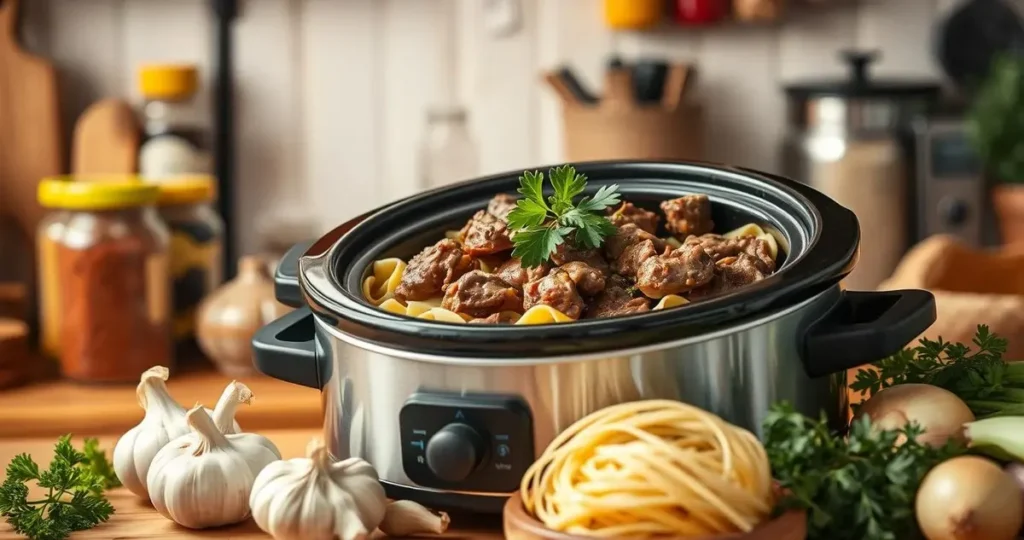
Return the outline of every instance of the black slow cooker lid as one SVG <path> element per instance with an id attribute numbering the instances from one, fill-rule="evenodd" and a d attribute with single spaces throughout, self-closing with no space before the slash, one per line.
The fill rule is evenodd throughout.
<path id="1" fill-rule="evenodd" d="M 848 50 L 840 52 L 840 57 L 848 64 L 849 74 L 845 78 L 798 82 L 786 86 L 786 92 L 791 98 L 804 99 L 823 97 L 869 98 L 918 98 L 933 99 L 939 96 L 941 88 L 937 82 L 894 79 L 883 79 L 870 77 L 869 71 L 870 65 L 880 57 L 879 53 L 872 51 L 863 51 Z"/>
<path id="2" fill-rule="evenodd" d="M 497 193 L 515 193 L 522 171 L 499 174 L 415 195 L 347 222 L 316 242 L 300 260 L 298 276 L 303 298 L 322 321 L 337 328 L 343 333 L 384 347 L 426 354 L 473 358 L 579 354 L 649 345 L 708 333 L 748 318 L 797 303 L 834 285 L 852 269 L 859 244 L 859 225 L 853 213 L 808 186 L 786 179 L 750 170 L 710 164 L 622 161 L 577 163 L 576 169 L 588 177 L 587 195 L 605 185 L 618 184 L 623 198 L 642 206 L 656 206 L 658 201 L 694 193 L 709 194 L 718 231 L 753 221 L 772 229 L 790 248 L 778 271 L 765 279 L 727 295 L 668 310 L 612 318 L 543 325 L 467 325 L 417 319 L 380 310 L 362 299 L 361 284 L 373 260 L 394 256 L 406 259 L 442 236 L 444 231 L 458 228 Z"/>

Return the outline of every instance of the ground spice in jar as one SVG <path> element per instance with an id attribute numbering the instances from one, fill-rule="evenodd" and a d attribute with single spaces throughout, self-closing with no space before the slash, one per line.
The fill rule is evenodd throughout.
<path id="1" fill-rule="evenodd" d="M 46 194 L 54 204 L 71 210 L 63 233 L 56 246 L 56 262 L 60 302 L 59 355 L 63 375 L 74 380 L 92 382 L 131 382 L 137 380 L 138 374 L 154 365 L 168 365 L 173 361 L 170 328 L 170 285 L 168 271 L 168 233 L 152 206 L 159 194 L 158 188 L 135 181 L 110 181 L 106 182 L 65 182 L 40 186 L 40 199 Z"/>

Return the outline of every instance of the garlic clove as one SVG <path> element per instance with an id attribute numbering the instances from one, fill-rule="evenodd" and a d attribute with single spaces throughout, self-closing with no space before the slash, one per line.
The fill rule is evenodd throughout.
<path id="1" fill-rule="evenodd" d="M 237 381 L 233 381 L 228 384 L 214 408 L 212 416 L 215 423 L 222 432 L 230 434 L 241 432 L 241 428 L 235 419 L 235 415 L 239 404 L 250 404 L 254 398 L 252 391 L 244 384 Z"/>
<path id="2" fill-rule="evenodd" d="M 146 478 L 153 457 L 169 440 L 187 433 L 188 429 L 184 421 L 185 409 L 172 399 L 167 390 L 166 382 L 169 377 L 169 370 L 162 366 L 154 366 L 143 373 L 136 391 L 138 402 L 145 412 L 143 420 L 127 432 L 118 440 L 112 456 L 113 466 L 117 477 L 127 489 L 137 496 L 148 497 Z"/>
<path id="3" fill-rule="evenodd" d="M 388 536 L 397 537 L 420 534 L 443 534 L 447 529 L 450 523 L 450 519 L 447 513 L 443 512 L 437 514 L 415 502 L 402 500 L 392 502 L 387 505 L 383 520 L 379 526 L 380 530 Z"/>

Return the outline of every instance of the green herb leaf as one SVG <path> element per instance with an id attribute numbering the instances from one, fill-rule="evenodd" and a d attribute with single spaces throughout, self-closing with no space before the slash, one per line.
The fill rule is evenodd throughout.
<path id="1" fill-rule="evenodd" d="M 42 471 L 28 454 L 17 455 L 8 465 L 4 482 L 0 486 L 0 513 L 16 532 L 34 540 L 63 540 L 73 532 L 88 529 L 108 520 L 115 511 L 102 494 L 109 481 L 104 470 L 110 464 L 94 439 L 92 443 L 86 442 L 86 452 L 77 451 L 70 443 L 70 434 L 60 438 L 55 446 L 54 457 L 47 469 Z M 37 500 L 29 500 L 29 489 L 25 483 L 33 480 L 42 488 L 48 488 L 48 493 Z"/>
<path id="2" fill-rule="evenodd" d="M 519 257 L 523 266 L 527 268 L 535 267 L 545 263 L 561 244 L 571 237 L 575 246 L 584 249 L 592 249 L 600 246 L 604 238 L 614 234 L 617 229 L 601 212 L 619 202 L 618 185 L 602 186 L 592 198 L 584 198 L 577 204 L 572 200 L 586 190 L 586 177 L 579 173 L 569 164 L 550 169 L 549 176 L 554 194 L 545 200 L 543 193 L 543 173 L 526 171 L 520 179 L 519 191 L 524 197 L 509 214 L 507 219 L 514 247 L 513 256 Z"/>
<path id="3" fill-rule="evenodd" d="M 923 478 L 932 467 L 949 458 L 963 453 L 967 450 L 953 441 L 936 449 L 917 441 L 923 429 L 913 424 L 896 430 L 875 429 L 866 415 L 851 422 L 848 438 L 831 432 L 826 416 L 814 421 L 798 413 L 788 404 L 782 402 L 771 409 L 764 425 L 764 440 L 773 474 L 786 494 L 780 502 L 779 510 L 798 508 L 808 510 L 808 540 L 901 540 L 922 538 L 913 513 L 916 492 Z"/>
<path id="4" fill-rule="evenodd" d="M 98 477 L 102 482 L 105 489 L 111 489 L 122 485 L 104 451 L 100 449 L 98 440 L 94 438 L 86 438 L 84 441 L 83 453 L 85 458 L 82 464 L 90 473 Z"/>

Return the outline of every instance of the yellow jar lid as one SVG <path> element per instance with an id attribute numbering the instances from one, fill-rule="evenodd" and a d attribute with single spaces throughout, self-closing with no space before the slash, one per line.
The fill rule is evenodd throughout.
<path id="1" fill-rule="evenodd" d="M 157 186 L 141 182 L 137 176 L 94 176 L 78 178 L 71 176 L 48 177 L 39 183 L 37 195 L 39 203 L 44 207 L 80 210 L 104 210 L 137 207 L 156 203 L 161 192 Z"/>
<path id="2" fill-rule="evenodd" d="M 184 64 L 152 64 L 141 66 L 139 70 L 139 89 L 143 97 L 147 99 L 164 100 L 182 100 L 191 97 L 196 91 L 198 84 L 198 71 L 196 65 Z"/>
<path id="3" fill-rule="evenodd" d="M 156 184 L 161 192 L 158 201 L 159 205 L 174 205 L 193 204 L 209 202 L 215 199 L 216 191 L 213 177 L 209 175 L 183 175 L 160 180 Z"/>

